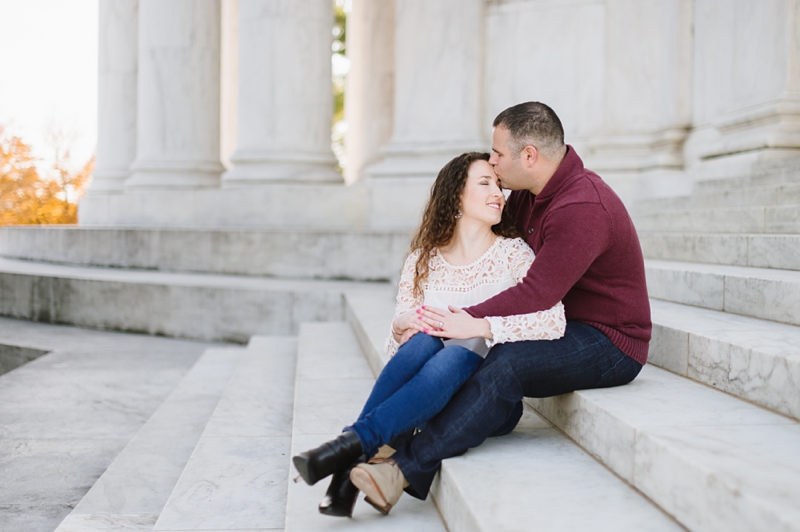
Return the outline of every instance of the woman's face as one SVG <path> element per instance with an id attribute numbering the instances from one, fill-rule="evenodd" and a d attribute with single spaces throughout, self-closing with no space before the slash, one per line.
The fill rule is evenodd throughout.
<path id="1" fill-rule="evenodd" d="M 461 204 L 462 220 L 477 220 L 492 226 L 500 222 L 502 211 L 505 205 L 505 198 L 499 185 L 498 179 L 493 168 L 487 161 L 477 160 L 472 163 L 469 169 L 467 179 L 461 197 Z"/>

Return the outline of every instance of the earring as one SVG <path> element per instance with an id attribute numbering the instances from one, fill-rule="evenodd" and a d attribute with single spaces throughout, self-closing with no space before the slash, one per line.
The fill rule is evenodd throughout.
<path id="1" fill-rule="evenodd" d="M 461 210 L 458 210 L 455 216 L 455 218 L 456 220 L 461 218 L 463 214 L 462 214 Z"/>

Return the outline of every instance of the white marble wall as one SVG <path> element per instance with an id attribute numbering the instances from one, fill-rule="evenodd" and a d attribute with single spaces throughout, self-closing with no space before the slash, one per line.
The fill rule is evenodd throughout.
<path id="1" fill-rule="evenodd" d="M 136 156 L 137 62 L 138 0 L 103 0 L 99 3 L 98 116 L 98 139 L 96 167 L 89 193 L 94 194 L 118 193 L 122 191 L 124 181 L 130 176 L 130 166 Z"/>
<path id="2" fill-rule="evenodd" d="M 333 107 L 331 73 L 331 48 L 333 20 L 331 0 L 239 0 L 239 63 L 237 148 L 230 158 L 234 168 L 223 177 L 225 186 L 244 186 L 280 181 L 330 182 L 342 181 L 341 175 L 335 171 L 336 160 L 331 149 L 331 131 Z"/>
<path id="3" fill-rule="evenodd" d="M 220 0 L 173 0 L 166 2 L 155 0 L 139 0 L 138 63 L 137 157 L 132 167 L 133 174 L 125 183 L 126 189 L 189 188 L 217 186 L 223 168 L 220 161 L 220 81 L 221 11 Z"/>
<path id="4" fill-rule="evenodd" d="M 751 159 L 783 155 L 786 149 L 800 150 L 800 6 L 796 0 L 695 0 L 695 36 L 693 100 L 693 133 L 687 145 L 687 155 L 698 167 L 705 163 L 712 164 L 714 159 L 739 153 L 752 154 Z M 749 168 L 745 159 L 736 162 L 740 172 Z M 726 174 L 737 169 L 717 163 Z"/>

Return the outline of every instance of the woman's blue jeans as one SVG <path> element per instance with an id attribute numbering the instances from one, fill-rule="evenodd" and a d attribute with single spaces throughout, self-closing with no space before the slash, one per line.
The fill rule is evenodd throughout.
<path id="1" fill-rule="evenodd" d="M 435 415 L 440 412 L 467 379 L 474 374 L 483 361 L 482 357 L 462 346 L 445 346 L 441 340 L 423 333 L 417 333 L 402 345 L 382 370 L 356 423 L 344 429 L 354 431 L 360 439 L 365 455 L 372 457 L 379 447 L 390 442 L 403 433 L 416 427 L 420 427 Z"/>

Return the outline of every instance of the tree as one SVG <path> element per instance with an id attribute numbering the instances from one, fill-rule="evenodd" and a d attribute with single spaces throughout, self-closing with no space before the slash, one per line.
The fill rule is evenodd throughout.
<path id="1" fill-rule="evenodd" d="M 83 196 L 94 167 L 94 157 L 77 170 L 73 168 L 69 147 L 69 137 L 59 132 L 51 132 L 50 137 L 55 153 L 51 176 L 43 178 L 36 166 L 37 160 L 33 155 L 31 147 L 17 136 L 10 134 L 4 126 L 0 125 L 0 225 L 35 224 L 61 224 L 77 222 L 77 202 Z"/>

